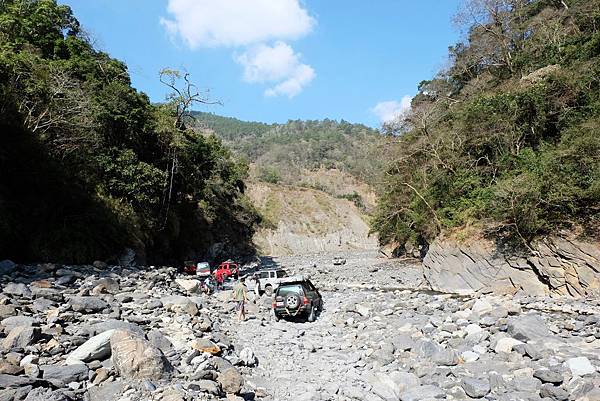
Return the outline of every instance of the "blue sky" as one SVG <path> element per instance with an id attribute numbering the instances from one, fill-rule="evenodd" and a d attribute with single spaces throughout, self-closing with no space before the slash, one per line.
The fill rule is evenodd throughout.
<path id="1" fill-rule="evenodd" d="M 452 17 L 457 11 L 459 0 L 377 0 L 368 2 L 359 0 L 58 0 L 72 7 L 75 15 L 96 42 L 96 47 L 127 63 L 135 87 L 147 93 L 154 102 L 163 101 L 167 90 L 158 80 L 158 71 L 164 67 L 185 68 L 199 87 L 209 89 L 213 99 L 222 101 L 223 106 L 196 107 L 197 109 L 253 121 L 284 122 L 290 119 L 340 119 L 377 126 L 381 121 L 402 112 L 421 80 L 430 78 L 446 64 L 448 46 L 458 41 L 458 33 L 451 23 Z"/>

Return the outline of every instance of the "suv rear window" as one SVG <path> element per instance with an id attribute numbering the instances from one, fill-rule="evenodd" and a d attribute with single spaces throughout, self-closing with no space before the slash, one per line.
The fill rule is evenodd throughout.
<path id="1" fill-rule="evenodd" d="M 284 296 L 290 293 L 295 293 L 301 295 L 303 294 L 303 286 L 300 284 L 292 284 L 288 285 L 284 285 L 279 287 L 277 292 L 279 296 Z"/>

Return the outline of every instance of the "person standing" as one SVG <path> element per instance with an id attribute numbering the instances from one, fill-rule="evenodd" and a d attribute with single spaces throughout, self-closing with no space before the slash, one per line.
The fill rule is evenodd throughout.
<path id="1" fill-rule="evenodd" d="M 257 301 L 260 297 L 260 282 L 259 278 L 257 274 L 255 274 L 253 275 L 254 287 L 255 298 Z"/>
<path id="2" fill-rule="evenodd" d="M 247 289 L 245 285 L 245 277 L 240 278 L 233 291 L 234 293 L 234 298 L 236 302 L 236 309 L 238 313 L 238 321 L 245 321 L 245 304 L 248 300 L 247 293 Z"/>

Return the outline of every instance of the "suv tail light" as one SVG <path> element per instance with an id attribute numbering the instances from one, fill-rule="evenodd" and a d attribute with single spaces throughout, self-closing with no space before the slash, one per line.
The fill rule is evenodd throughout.
<path id="1" fill-rule="evenodd" d="M 310 304 L 310 302 L 308 298 L 306 297 L 304 297 L 303 300 L 303 304 L 306 305 Z"/>

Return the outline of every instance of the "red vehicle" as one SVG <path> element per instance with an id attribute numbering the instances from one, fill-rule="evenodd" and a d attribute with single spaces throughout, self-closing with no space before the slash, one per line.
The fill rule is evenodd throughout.
<path id="1" fill-rule="evenodd" d="M 226 279 L 233 276 L 238 277 L 239 271 L 239 265 L 232 261 L 226 261 L 221 263 L 218 267 L 213 273 L 213 274 L 218 282 L 222 282 Z"/>

